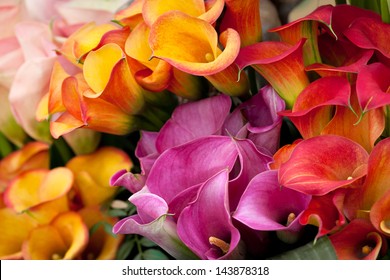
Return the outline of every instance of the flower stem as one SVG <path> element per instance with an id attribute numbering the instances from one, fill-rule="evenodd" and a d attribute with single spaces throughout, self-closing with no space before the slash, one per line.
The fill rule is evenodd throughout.
<path id="1" fill-rule="evenodd" d="M 4 158 L 5 157 L 13 151 L 13 149 L 11 144 L 4 135 L 0 132 L 0 158 Z"/>

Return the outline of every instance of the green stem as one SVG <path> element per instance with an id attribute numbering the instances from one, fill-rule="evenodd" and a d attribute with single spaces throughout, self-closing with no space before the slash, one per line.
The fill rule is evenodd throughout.
<path id="1" fill-rule="evenodd" d="M 337 0 L 335 1 L 336 5 L 346 4 L 346 0 Z"/>
<path id="2" fill-rule="evenodd" d="M 252 95 L 256 94 L 258 92 L 256 76 L 256 71 L 251 67 L 249 67 L 248 70 L 248 77 L 250 85 L 250 90 Z"/>
<path id="3" fill-rule="evenodd" d="M 0 131 L 0 158 L 4 158 L 5 157 L 12 152 L 13 152 L 13 148 L 11 144 L 5 136 Z"/>
<path id="4" fill-rule="evenodd" d="M 389 8 L 388 1 L 384 0 L 380 1 L 379 2 L 382 20 L 385 24 L 386 23 L 390 24 L 390 12 Z"/>
<path id="5" fill-rule="evenodd" d="M 61 163 L 54 163 L 55 161 L 55 159 L 51 158 L 52 167 L 57 166 L 65 165 L 74 155 L 72 151 L 66 142 L 61 136 L 60 138 L 53 141 L 53 147 L 57 152 L 61 160 Z M 50 155 L 53 156 L 53 155 L 54 154 Z"/>

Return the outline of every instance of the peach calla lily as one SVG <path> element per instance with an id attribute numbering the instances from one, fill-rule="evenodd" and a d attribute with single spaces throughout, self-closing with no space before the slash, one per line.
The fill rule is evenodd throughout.
<path id="1" fill-rule="evenodd" d="M 82 252 L 87 245 L 88 241 L 88 230 L 80 215 L 75 212 L 66 212 L 59 215 L 48 225 L 43 225 L 32 230 L 29 235 L 26 241 L 24 242 L 22 251 L 25 259 L 39 260 L 62 259 L 68 260 L 77 258 Z"/>

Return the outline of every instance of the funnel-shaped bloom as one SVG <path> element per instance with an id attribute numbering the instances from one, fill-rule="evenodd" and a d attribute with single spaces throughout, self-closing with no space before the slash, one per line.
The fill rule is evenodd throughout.
<path id="1" fill-rule="evenodd" d="M 327 234 L 333 233 L 341 228 L 346 223 L 346 219 L 343 213 L 343 206 L 345 194 L 345 190 L 340 189 L 321 196 L 313 196 L 306 210 L 302 214 L 299 219 L 299 222 L 304 225 L 309 224 L 313 225 L 318 226 L 318 232 L 316 236 L 316 239 Z"/>
<path id="2" fill-rule="evenodd" d="M 380 55 L 379 59 L 384 56 L 384 61 L 390 62 L 390 50 L 388 42 L 388 38 L 390 37 L 390 25 L 387 23 L 385 23 L 380 20 L 372 18 L 359 18 L 352 22 L 352 23 L 348 29 L 344 33 L 347 38 L 352 42 L 359 47 L 363 49 L 368 49 L 377 51 Z"/>
<path id="3" fill-rule="evenodd" d="M 347 187 L 360 179 L 366 175 L 366 166 L 368 159 L 368 154 L 365 149 L 358 144 L 344 137 L 332 135 L 323 135 L 304 140 L 297 144 L 288 160 L 280 166 L 279 173 L 279 181 L 282 186 L 313 195 L 324 195 L 338 188 Z"/>
<path id="4" fill-rule="evenodd" d="M 223 170 L 205 182 L 199 189 L 196 199 L 184 208 L 178 220 L 178 234 L 185 244 L 202 259 L 241 259 L 245 255 L 239 245 L 240 237 L 239 231 L 233 226 L 230 215 L 228 192 L 228 170 Z"/>
<path id="5" fill-rule="evenodd" d="M 298 232 L 302 227 L 299 223 L 299 218 L 307 207 L 311 199 L 311 196 L 297 191 L 285 188 L 280 188 L 277 171 L 272 170 L 260 173 L 251 180 L 241 198 L 236 210 L 233 215 L 234 219 L 238 220 L 253 229 L 264 231 L 285 231 Z"/>
<path id="6" fill-rule="evenodd" d="M 142 13 L 146 24 L 150 26 L 161 16 L 165 13 L 172 11 L 179 11 L 188 15 L 192 17 L 196 17 L 205 21 L 211 24 L 215 23 L 222 12 L 224 8 L 225 0 L 217 0 L 213 1 L 205 2 L 201 0 L 190 0 L 192 1 L 180 0 L 173 1 L 167 0 L 145 0 L 142 9 Z"/>
<path id="7" fill-rule="evenodd" d="M 13 210 L 8 208 L 2 208 L 0 211 L 0 259 L 22 259 L 22 244 L 27 238 L 30 231 L 37 226 L 36 221 L 31 216 L 27 215 L 21 215 Z"/>
<path id="8" fill-rule="evenodd" d="M 281 42 L 262 42 L 242 48 L 236 60 L 236 63 L 241 70 L 248 66 L 251 66 L 264 77 L 284 100 L 287 108 L 292 108 L 293 105 L 297 97 L 305 87 L 309 85 L 309 80 L 305 72 L 303 61 L 302 50 L 304 39 L 293 46 L 289 44 Z"/>
<path id="9" fill-rule="evenodd" d="M 89 230 L 89 238 L 87 247 L 83 251 L 81 258 L 84 259 L 89 259 L 106 260 L 115 259 L 117 251 L 123 239 L 124 235 L 118 235 L 114 236 L 105 230 L 104 226 L 99 226 L 99 224 L 107 223 L 112 226 L 117 222 L 118 219 L 104 215 L 99 208 L 99 206 L 92 206 L 90 207 L 86 207 L 82 209 L 78 212 L 82 218 L 85 224 Z M 97 226 L 99 227 L 95 231 L 90 230 Z"/>
<path id="10" fill-rule="evenodd" d="M 197 257 L 185 246 L 178 236 L 176 230 L 177 226 L 168 212 L 168 207 L 166 203 L 162 198 L 150 193 L 146 189 L 132 196 L 129 200 L 137 207 L 138 214 L 120 220 L 113 228 L 113 232 L 116 234 L 139 234 L 144 236 L 156 243 L 170 255 L 177 259 L 193 259 Z"/>
<path id="11" fill-rule="evenodd" d="M 113 197 L 117 190 L 109 186 L 109 179 L 115 171 L 124 169 L 128 171 L 131 167 L 132 163 L 128 155 L 121 150 L 113 147 L 103 147 L 91 154 L 77 156 L 71 159 L 66 165 L 74 174 L 75 182 L 74 189 L 83 206 L 98 205 Z"/>
<path id="12" fill-rule="evenodd" d="M 125 45 L 125 51 L 128 56 L 134 59 L 134 61 L 130 60 L 132 71 L 137 82 L 145 89 L 154 92 L 162 91 L 166 89 L 179 96 L 189 99 L 198 99 L 202 91 L 202 80 L 198 77 L 183 72 L 173 67 L 166 61 L 159 59 L 150 59 L 152 52 L 149 46 L 148 41 L 150 29 L 146 24 L 142 22 L 135 27 L 127 38 Z"/>
<path id="13" fill-rule="evenodd" d="M 272 87 L 267 86 L 263 88 L 249 100 L 239 105 L 226 119 L 222 132 L 224 134 L 231 135 L 239 139 L 250 139 L 256 146 L 259 150 L 264 149 L 268 150 L 271 154 L 275 153 L 279 146 L 280 130 L 282 123 L 282 117 L 278 113 L 286 108 L 284 101 L 280 98 Z"/>
<path id="14" fill-rule="evenodd" d="M 390 198 L 390 190 L 388 182 L 389 180 L 390 168 L 387 163 L 390 155 L 390 139 L 386 138 L 378 143 L 371 152 L 368 162 L 368 167 L 367 176 L 361 189 L 357 190 L 348 197 L 347 198 L 346 207 L 351 218 L 358 217 L 370 218 L 372 223 L 377 230 L 387 235 L 390 235 L 389 225 L 390 217 L 389 206 L 388 202 Z"/>
<path id="15" fill-rule="evenodd" d="M 359 103 L 362 109 L 362 114 L 372 109 L 379 108 L 390 104 L 390 97 L 389 93 L 390 89 L 390 67 L 387 66 L 381 63 L 372 63 L 362 68 L 359 72 L 357 78 L 356 85 L 356 89 L 358 97 Z"/>
<path id="16" fill-rule="evenodd" d="M 66 212 L 59 215 L 48 225 L 43 225 L 32 230 L 23 245 L 23 255 L 24 259 L 40 260 L 61 259 L 69 260 L 77 258 L 82 252 L 87 245 L 88 241 L 88 230 L 83 221 L 80 215 L 74 212 Z"/>
<path id="17" fill-rule="evenodd" d="M 309 65 L 315 63 L 321 63 L 321 58 L 318 47 L 318 29 L 320 25 L 328 28 L 329 29 L 331 21 L 331 17 L 333 6 L 329 5 L 325 5 L 319 7 L 314 11 L 308 15 L 290 23 L 283 26 L 272 29 L 271 32 L 278 32 L 283 42 L 285 42 L 293 45 L 300 41 L 303 37 L 307 39 L 303 47 L 305 65 Z"/>
<path id="18" fill-rule="evenodd" d="M 376 260 L 380 254 L 382 249 L 386 247 L 386 241 L 375 229 L 369 221 L 362 219 L 354 219 L 345 227 L 340 231 L 330 236 L 330 240 L 335 250 L 338 259 L 349 260 L 357 260 L 361 259 L 370 260 Z"/>
<path id="19" fill-rule="evenodd" d="M 27 211 L 33 215 L 39 223 L 44 224 L 50 222 L 56 215 L 69 209 L 67 195 L 73 183 L 73 177 L 72 172 L 68 169 L 63 167 L 59 167 L 49 171 L 44 169 L 36 169 L 25 172 L 19 175 L 7 188 L 4 193 L 4 201 L 7 206 L 19 213 Z"/>
<path id="20" fill-rule="evenodd" d="M 241 47 L 243 47 L 257 43 L 261 41 L 262 36 L 262 32 L 260 14 L 260 1 L 256 0 L 225 0 L 225 10 L 221 21 L 220 28 L 220 32 L 222 32 L 228 28 L 232 28 L 239 32 L 241 40 Z"/>
<path id="21" fill-rule="evenodd" d="M 237 83 L 238 69 L 232 64 L 237 56 L 240 49 L 240 41 L 239 34 L 234 29 L 227 29 L 220 37 L 221 43 L 226 47 L 222 51 L 218 46 L 218 35 L 213 26 L 207 22 L 203 20 L 189 16 L 179 11 L 172 11 L 166 13 L 159 17 L 151 27 L 149 42 L 154 57 L 162 59 L 184 72 L 198 76 L 204 76 L 220 91 L 227 94 L 236 96 L 246 94 L 248 90 L 247 80 L 244 77 Z"/>
<path id="22" fill-rule="evenodd" d="M 133 29 L 136 25 L 137 27 L 138 23 L 143 22 L 142 10 L 144 2 L 146 1 L 142 0 L 133 0 L 127 7 L 120 10 L 115 14 L 115 21 L 119 22 L 121 25 L 130 27 L 130 29 Z"/>
<path id="23" fill-rule="evenodd" d="M 48 154 L 49 147 L 46 143 L 40 142 L 30 142 L 24 146 L 19 150 L 12 153 L 0 161 L 0 193 L 2 193 L 10 181 L 23 172 L 33 169 L 41 169 L 49 168 L 49 152 Z"/>
<path id="24" fill-rule="evenodd" d="M 324 77 L 313 82 L 303 90 L 296 100 L 296 101 L 291 111 L 285 111 L 280 113 L 281 115 L 289 117 L 301 134 L 303 138 L 308 138 L 320 135 L 323 129 L 329 122 L 333 116 L 332 113 L 332 105 L 349 106 L 349 101 L 351 89 L 347 79 L 339 77 Z"/>

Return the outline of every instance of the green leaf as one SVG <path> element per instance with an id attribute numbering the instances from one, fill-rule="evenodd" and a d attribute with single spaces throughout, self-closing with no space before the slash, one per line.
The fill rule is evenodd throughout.
<path id="1" fill-rule="evenodd" d="M 272 260 L 336 260 L 337 258 L 333 247 L 328 237 L 325 236 L 318 239 L 317 242 L 311 242 L 301 247 L 295 249 L 270 258 Z"/>
<path id="2" fill-rule="evenodd" d="M 112 232 L 112 225 L 107 222 L 103 221 L 100 221 L 95 224 L 89 229 L 89 235 L 93 235 L 100 227 L 103 227 L 104 231 L 110 235 L 114 237 L 118 237 Z"/>
<path id="3" fill-rule="evenodd" d="M 166 255 L 161 251 L 157 249 L 149 249 L 143 252 L 143 258 L 146 260 L 167 260 L 169 259 L 167 255 Z"/>
<path id="4" fill-rule="evenodd" d="M 116 259 L 117 258 L 119 260 L 124 260 L 129 256 L 135 245 L 135 241 L 134 239 L 130 239 L 130 240 L 125 241 L 120 247 L 118 250 Z"/>
<path id="5" fill-rule="evenodd" d="M 56 167 L 65 166 L 68 161 L 75 156 L 75 155 L 69 146 L 61 136 L 59 139 L 54 140 L 52 145 L 51 145 L 49 150 L 50 158 L 50 169 L 52 169 Z"/>
<path id="6" fill-rule="evenodd" d="M 144 260 L 143 253 L 141 252 L 139 253 L 135 256 L 133 260 Z"/>
<path id="7" fill-rule="evenodd" d="M 120 209 L 111 209 L 107 211 L 107 215 L 111 216 L 112 217 L 121 217 L 126 216 L 128 215 L 127 211 Z"/>
<path id="8" fill-rule="evenodd" d="M 0 159 L 5 157 L 12 152 L 13 152 L 13 148 L 12 145 L 2 133 L 0 131 Z"/>
<path id="9" fill-rule="evenodd" d="M 148 248 L 157 246 L 154 242 L 144 237 L 142 239 L 141 237 L 140 243 L 143 247 L 147 247 Z"/>

